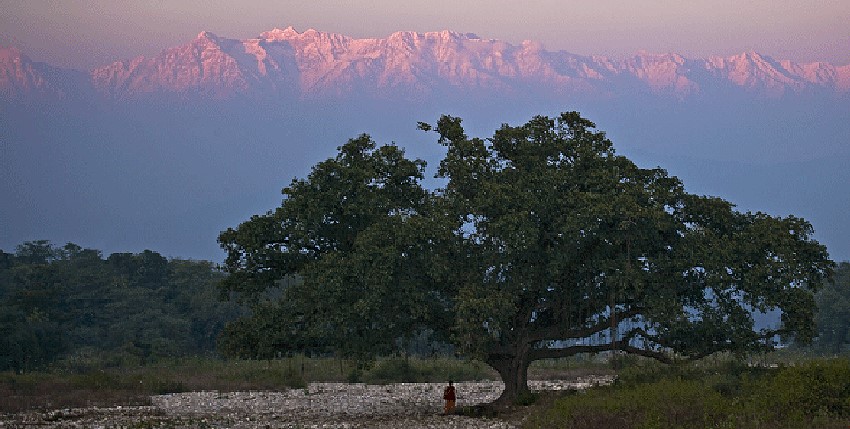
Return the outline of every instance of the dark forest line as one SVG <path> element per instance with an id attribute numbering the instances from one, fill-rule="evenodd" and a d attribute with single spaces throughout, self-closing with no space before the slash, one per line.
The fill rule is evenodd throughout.
<path id="1" fill-rule="evenodd" d="M 12 254 L 0 250 L 0 332 L 0 370 L 26 372 L 40 369 L 62 360 L 67 367 L 84 370 L 89 366 L 117 366 L 149 363 L 167 357 L 215 355 L 217 336 L 227 322 L 239 316 L 241 309 L 235 304 L 219 300 L 217 285 L 223 275 L 212 262 L 166 258 L 155 251 L 147 250 L 140 253 L 113 253 L 105 258 L 99 250 L 86 248 L 70 243 L 60 247 L 44 240 L 21 243 Z"/>
<path id="2" fill-rule="evenodd" d="M 219 357 L 227 351 L 221 350 L 219 338 L 227 325 L 246 313 L 237 303 L 222 298 L 218 283 L 226 276 L 214 263 L 199 260 L 169 259 L 154 251 L 146 250 L 140 253 L 113 253 L 105 257 L 101 251 L 69 243 L 59 247 L 46 240 L 24 242 L 12 252 L 0 251 L 0 332 L 0 371 L 31 372 L 61 361 L 63 367 L 83 371 L 99 367 L 150 364 L 164 359 L 193 356 Z M 850 263 L 843 262 L 837 265 L 833 278 L 816 294 L 818 335 L 810 346 L 791 345 L 802 350 L 826 356 L 850 351 Z M 280 348 L 278 355 L 288 355 L 290 351 Z"/>

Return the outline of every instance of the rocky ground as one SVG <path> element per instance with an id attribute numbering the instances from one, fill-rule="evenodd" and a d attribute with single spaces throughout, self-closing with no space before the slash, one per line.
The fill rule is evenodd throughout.
<path id="1" fill-rule="evenodd" d="M 197 392 L 179 393 L 151 397 L 151 406 L 120 406 L 112 408 L 92 408 L 37 411 L 0 416 L 0 429 L 15 428 L 234 428 L 246 429 L 285 428 L 379 428 L 394 429 L 444 428 L 515 428 L 519 423 L 517 419 L 475 418 L 456 415 L 442 416 L 442 385 L 433 383 L 409 383 L 382 385 L 331 383 L 311 383 L 308 388 L 276 392 L 261 391 L 249 392 Z M 497 398 L 503 387 L 501 382 L 456 382 L 459 407 L 489 402 Z M 531 390 L 552 390 L 581 389 L 597 384 L 607 384 L 613 380 L 610 376 L 592 376 L 574 380 L 530 381 Z"/>

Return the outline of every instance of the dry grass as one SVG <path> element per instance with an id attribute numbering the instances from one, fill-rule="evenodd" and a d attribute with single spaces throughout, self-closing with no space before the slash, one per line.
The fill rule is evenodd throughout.
<path id="1" fill-rule="evenodd" d="M 103 385 L 80 383 L 80 376 L 73 377 L 44 374 L 32 374 L 18 375 L 6 373 L 0 375 L 0 413 L 14 413 L 34 409 L 78 408 L 94 406 L 133 405 L 149 405 L 150 399 L 149 389 L 141 388 L 130 388 L 126 386 Z"/>
<path id="2" fill-rule="evenodd" d="M 557 360 L 545 360 L 533 362 L 529 367 L 528 378 L 534 380 L 568 380 L 595 375 L 615 375 L 616 371 L 606 362 L 600 362 L 576 360 L 572 359 L 561 359 Z"/>

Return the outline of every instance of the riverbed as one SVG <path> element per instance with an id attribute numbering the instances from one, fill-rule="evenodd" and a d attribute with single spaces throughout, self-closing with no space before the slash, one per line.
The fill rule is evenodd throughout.
<path id="1" fill-rule="evenodd" d="M 404 383 L 381 385 L 342 383 L 310 383 L 307 388 L 279 391 L 219 392 L 215 391 L 189 392 L 152 396 L 150 405 L 140 406 L 93 407 L 76 409 L 42 410 L 0 416 L 0 428 L 90 428 L 94 429 L 123 428 L 273 429 L 332 428 L 418 429 L 423 428 L 501 429 L 516 428 L 520 423 L 516 419 L 476 418 L 457 415 L 443 415 L 442 383 Z M 498 397 L 503 389 L 503 383 L 494 381 L 456 382 L 458 408 L 490 402 Z M 529 387 L 535 391 L 581 390 L 595 385 L 610 384 L 614 378 L 610 376 L 588 376 L 570 380 L 529 381 Z"/>

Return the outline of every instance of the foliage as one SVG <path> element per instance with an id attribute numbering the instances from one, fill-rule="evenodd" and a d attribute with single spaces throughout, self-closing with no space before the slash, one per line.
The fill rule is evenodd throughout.
<path id="1" fill-rule="evenodd" d="M 218 335 L 226 322 L 239 316 L 237 305 L 219 302 L 215 286 L 222 276 L 209 261 L 169 260 L 150 249 L 138 254 L 114 253 L 104 259 L 100 251 L 82 248 L 70 242 L 61 248 L 42 240 L 19 245 L 15 254 L 3 253 L 0 266 L 0 325 L 4 334 L 0 339 L 0 370 L 28 371 L 44 367 L 62 358 L 78 366 L 94 360 L 93 367 L 105 364 L 139 363 L 165 357 L 214 352 Z"/>
<path id="2" fill-rule="evenodd" d="M 751 396 L 756 408 L 771 410 L 777 417 L 802 421 L 806 421 L 820 415 L 834 416 L 846 419 L 850 417 L 850 359 L 841 359 L 815 360 L 792 367 L 784 367 L 774 376 L 757 380 L 744 387 Z"/>
<path id="3" fill-rule="evenodd" d="M 502 400 L 511 401 L 527 390 L 527 368 L 533 360 L 615 350 L 669 362 L 678 358 L 695 359 L 723 350 L 739 353 L 772 349 L 779 334 L 805 343 L 815 334 L 813 293 L 833 268 L 824 247 L 811 238 L 812 228 L 804 219 L 738 212 L 724 199 L 687 194 L 681 182 L 661 169 L 643 169 L 614 151 L 612 143 L 590 121 L 571 111 L 554 118 L 536 117 L 522 126 L 503 125 L 490 139 L 468 138 L 459 118 L 443 116 L 435 126 L 420 123 L 420 129 L 436 131 L 447 152 L 436 173 L 446 186 L 430 193 L 421 188 L 424 162 L 407 160 L 395 145 L 377 147 L 367 135 L 340 146 L 338 156 L 316 165 L 306 179 L 292 181 L 279 208 L 221 233 L 219 241 L 228 254 L 223 290 L 255 306 L 254 320 L 238 322 L 230 329 L 231 349 L 331 352 L 362 359 L 398 350 L 425 329 L 434 332 L 437 339 L 451 339 L 461 352 L 490 364 L 507 383 Z M 755 330 L 753 312 L 781 309 L 782 325 L 775 329 Z M 272 334 L 252 344 L 251 328 L 259 325 Z"/>
<path id="4" fill-rule="evenodd" d="M 842 262 L 838 266 L 832 279 L 815 295 L 818 311 L 816 316 L 817 332 L 817 339 L 813 345 L 816 350 L 823 353 L 837 353 L 848 350 L 850 346 L 850 263 Z"/>
<path id="5" fill-rule="evenodd" d="M 650 376 L 634 377 L 630 380 L 620 380 L 613 386 L 593 389 L 559 399 L 551 408 L 538 411 L 527 420 L 525 427 L 532 428 L 726 428 L 843 428 L 850 413 L 850 360 L 823 360 L 801 363 L 797 366 L 769 369 L 731 366 L 727 363 L 715 366 L 684 365 L 661 376 L 653 372 Z"/>
<path id="6" fill-rule="evenodd" d="M 369 137 L 364 135 L 340 147 L 338 156 L 316 165 L 306 180 L 295 180 L 283 192 L 286 197 L 281 207 L 263 216 L 256 216 L 234 229 L 228 229 L 218 238 L 228 255 L 225 265 L 230 274 L 222 283 L 224 290 L 253 305 L 255 316 L 229 326 L 223 341 L 224 350 L 235 356 L 271 356 L 276 351 L 302 351 L 318 353 L 333 349 L 341 355 L 363 359 L 392 352 L 402 338 L 412 339 L 428 327 L 441 333 L 448 324 L 448 294 L 440 288 L 451 286 L 441 278 L 442 252 L 434 251 L 444 228 L 435 227 L 435 209 L 427 193 L 419 185 L 425 162 L 405 160 L 402 150 L 394 146 L 377 147 Z"/>

